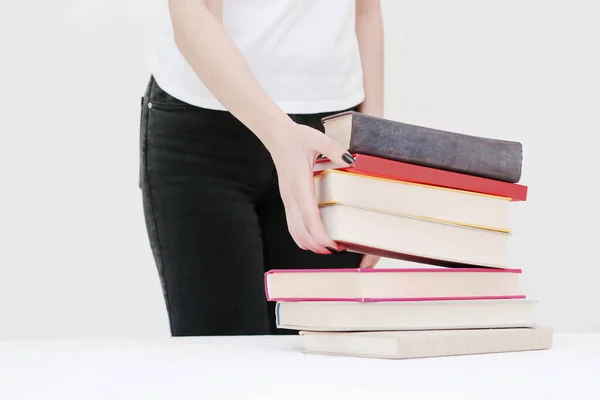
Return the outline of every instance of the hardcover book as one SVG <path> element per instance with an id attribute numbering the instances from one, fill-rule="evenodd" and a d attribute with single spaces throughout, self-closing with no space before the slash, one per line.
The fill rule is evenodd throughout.
<path id="1" fill-rule="evenodd" d="M 316 198 L 319 206 L 326 206 L 339 204 L 389 213 L 409 216 L 454 224 L 506 232 L 510 232 L 509 221 L 510 198 L 408 182 L 362 175 L 336 170 L 326 170 L 314 177 Z"/>
<path id="2" fill-rule="evenodd" d="M 548 327 L 533 328 L 476 329 L 456 330 L 406 331 L 352 332 L 323 332 L 301 331 L 300 334 L 303 340 L 302 351 L 309 354 L 320 354 L 342 356 L 380 358 L 387 359 L 406 359 L 451 356 L 546 350 L 552 346 L 553 338 L 553 330 Z"/>
<path id="3" fill-rule="evenodd" d="M 353 111 L 348 111 L 325 117 L 322 121 L 326 135 L 337 141 L 353 153 L 359 153 L 445 170 L 513 183 L 519 182 L 521 176 L 523 153 L 521 143 L 517 142 L 462 134 L 385 119 Z"/>
<path id="4" fill-rule="evenodd" d="M 507 268 L 507 250 L 510 233 L 493 230 L 483 229 L 410 216 L 394 214 L 348 206 L 341 204 L 320 207 L 320 214 L 326 230 L 331 239 L 345 246 L 348 251 L 366 254 L 372 254 L 390 258 L 448 267 L 476 266 L 480 267 Z"/>
<path id="5" fill-rule="evenodd" d="M 314 331 L 358 331 L 417 330 L 504 328 L 537 327 L 534 315 L 534 301 L 523 299 L 510 299 L 494 300 L 479 299 L 473 300 L 424 301 L 350 302 L 330 302 L 316 301 L 276 302 L 276 326 L 283 329 Z"/>
<path id="6" fill-rule="evenodd" d="M 422 166 L 358 153 L 354 153 L 355 162 L 351 167 L 335 164 L 325 157 L 317 160 L 314 167 L 315 175 L 325 170 L 332 169 L 348 172 L 355 174 L 429 185 L 498 196 L 508 198 L 512 201 L 526 201 L 527 197 L 528 187 L 521 184 L 504 182 L 460 173 Z"/>
<path id="7" fill-rule="evenodd" d="M 264 274 L 265 293 L 268 301 L 339 301 L 368 302 L 398 300 L 410 300 L 419 301 L 442 300 L 495 299 L 526 298 L 518 282 L 522 271 L 518 269 L 462 268 L 420 267 L 421 268 L 327 269 L 278 270 L 271 270 Z"/>

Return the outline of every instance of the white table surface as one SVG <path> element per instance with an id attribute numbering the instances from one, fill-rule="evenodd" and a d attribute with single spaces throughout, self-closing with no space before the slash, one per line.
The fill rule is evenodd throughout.
<path id="1" fill-rule="evenodd" d="M 0 341 L 0 400 L 40 399 L 129 399 L 327 399 L 479 399 L 600 399 L 600 334 L 556 335 L 553 348 L 546 351 L 407 360 L 385 360 L 311 355 L 300 353 L 298 336 L 167 338 L 163 340 L 49 341 Z"/>

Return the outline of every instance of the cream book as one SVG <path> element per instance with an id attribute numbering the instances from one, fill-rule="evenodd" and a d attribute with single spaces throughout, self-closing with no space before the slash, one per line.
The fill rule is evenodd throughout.
<path id="1" fill-rule="evenodd" d="M 301 301 L 295 302 L 277 302 L 275 312 L 277 327 L 283 329 L 321 331 L 354 331 L 460 329 L 523 327 L 535 327 L 534 306 L 535 302 L 527 299 L 505 299 L 501 300 L 398 301 L 356 302 Z"/>
<path id="2" fill-rule="evenodd" d="M 335 241 L 347 247 L 348 251 L 378 255 L 389 258 L 401 259 L 440 266 L 458 266 L 463 265 L 503 268 L 507 268 L 507 250 L 510 233 L 476 228 L 431 220 L 407 215 L 393 214 L 340 204 L 320 207 L 320 214 L 325 227 L 330 237 Z"/>
<path id="3" fill-rule="evenodd" d="M 264 276 L 265 292 L 268 301 L 300 301 L 304 300 L 335 301 L 421 300 L 453 300 L 507 298 L 526 298 L 519 281 L 522 271 L 518 269 L 429 267 L 425 268 L 319 269 L 283 270 L 277 269 L 268 271 Z"/>
<path id="4" fill-rule="evenodd" d="M 552 345 L 553 337 L 553 332 L 551 328 L 541 327 L 536 328 L 475 329 L 459 330 L 415 331 L 346 332 L 321 332 L 301 331 L 303 345 L 302 351 L 306 353 L 358 357 L 382 358 L 391 359 L 404 359 L 453 356 L 543 350 L 549 349 Z"/>
<path id="5" fill-rule="evenodd" d="M 336 170 L 326 170 L 316 175 L 314 179 L 317 202 L 322 206 L 337 204 L 408 216 L 454 224 L 510 232 L 509 219 L 510 198 L 446 188 L 369 176 Z"/>

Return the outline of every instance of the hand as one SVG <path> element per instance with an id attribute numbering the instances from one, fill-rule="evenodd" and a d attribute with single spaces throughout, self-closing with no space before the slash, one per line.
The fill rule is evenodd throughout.
<path id="1" fill-rule="evenodd" d="M 277 171 L 279 182 L 279 188 L 285 209 L 288 228 L 291 235 L 298 246 L 305 250 L 310 250 L 319 254 L 330 254 L 342 250 L 328 235 L 321 219 L 318 205 L 316 201 L 313 174 L 314 163 L 318 155 L 322 154 L 333 162 L 342 165 L 350 165 L 355 161 L 342 145 L 317 130 L 304 125 L 293 122 L 285 128 L 285 134 L 280 136 L 280 140 L 269 149 Z"/>
<path id="2" fill-rule="evenodd" d="M 370 268 L 374 268 L 381 258 L 381 257 L 373 255 L 367 254 L 365 254 L 362 259 L 361 264 L 360 262 L 359 268 L 369 269 Z"/>

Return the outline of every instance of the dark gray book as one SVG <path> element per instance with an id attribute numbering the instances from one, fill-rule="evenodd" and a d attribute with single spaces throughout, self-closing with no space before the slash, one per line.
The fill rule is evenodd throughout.
<path id="1" fill-rule="evenodd" d="M 372 116 L 352 111 L 348 111 L 322 118 L 325 134 L 343 145 L 352 153 L 357 153 L 434 168 L 513 183 L 520 182 L 523 155 L 522 144 L 518 142 L 474 136 L 414 125 Z"/>

